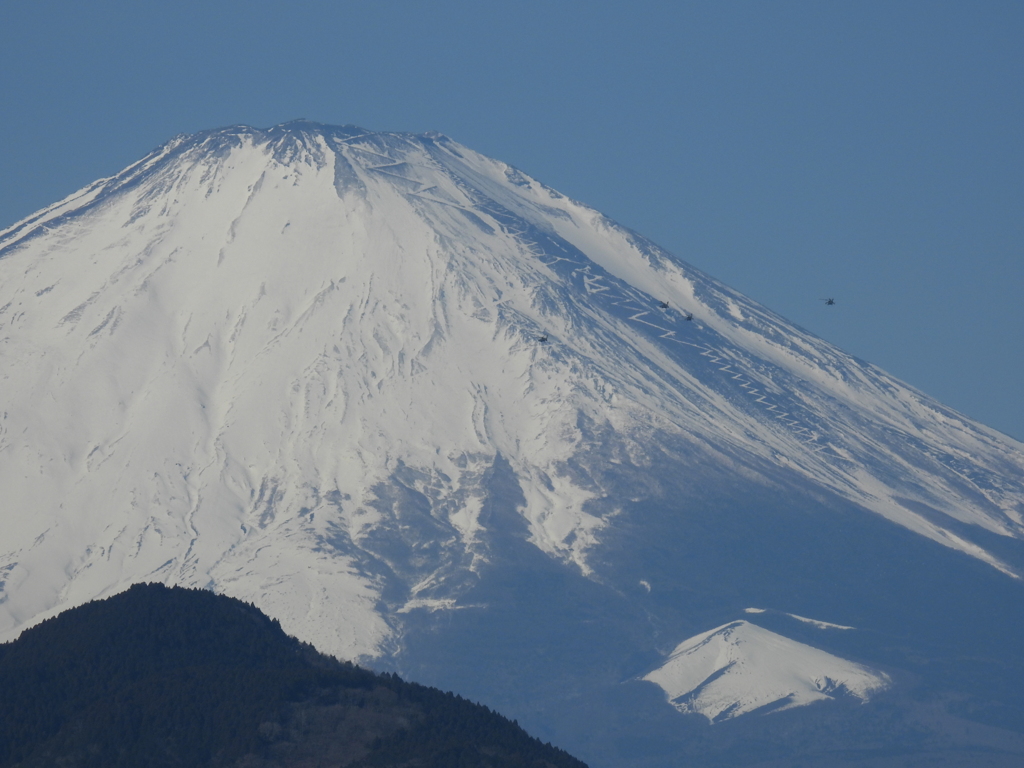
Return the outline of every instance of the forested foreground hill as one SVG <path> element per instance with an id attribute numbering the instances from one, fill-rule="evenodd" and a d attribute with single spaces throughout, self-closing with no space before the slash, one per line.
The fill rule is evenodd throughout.
<path id="1" fill-rule="evenodd" d="M 26 631 L 18 640 L 0 646 L 0 767 L 61 766 L 68 768 L 131 766 L 231 766 L 257 768 L 284 766 L 401 766 L 575 768 L 585 765 L 561 750 L 532 738 L 513 721 L 461 697 L 340 662 L 286 635 L 278 625 L 253 606 L 209 591 L 140 584 L 117 596 L 69 610 Z"/>

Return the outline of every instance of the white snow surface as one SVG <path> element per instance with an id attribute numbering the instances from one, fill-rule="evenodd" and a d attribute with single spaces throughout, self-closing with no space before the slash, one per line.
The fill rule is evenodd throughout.
<path id="1" fill-rule="evenodd" d="M 663 665 L 642 678 L 661 686 L 671 704 L 681 712 L 701 714 L 713 723 L 758 711 L 780 711 L 848 694 L 866 702 L 873 695 L 891 685 L 891 680 L 885 673 L 844 659 L 741 620 L 724 625 L 689 639 L 678 645 Z"/>
<path id="2" fill-rule="evenodd" d="M 139 162 L 0 232 L 0 640 L 71 606 L 147 581 L 205 587 L 255 603 L 299 637 L 344 658 L 379 657 L 394 642 L 401 612 L 458 608 L 459 585 L 487 560 L 484 480 L 499 462 L 507 463 L 526 499 L 519 507 L 534 546 L 589 576 L 595 567 L 588 556 L 618 513 L 589 504 L 607 491 L 566 468 L 576 456 L 602 450 L 580 427 L 584 422 L 618 436 L 634 466 L 643 466 L 658 435 L 672 435 L 722 462 L 794 473 L 932 540 L 969 554 L 1015 577 L 1014 570 L 969 536 L 972 529 L 1019 539 L 1024 531 L 1024 445 L 970 420 L 802 330 L 615 223 L 511 168 L 441 136 L 382 133 L 297 122 L 266 130 L 236 127 L 176 138 Z M 409 499 L 429 505 L 430 530 L 409 533 L 400 518 Z M 388 605 L 382 571 L 367 567 L 370 557 L 386 560 L 407 597 Z M 383 532 L 406 549 L 388 554 L 377 544 Z"/>
<path id="3" fill-rule="evenodd" d="M 790 613 L 782 612 L 782 614 L 798 621 L 814 626 L 819 629 L 853 630 L 855 627 L 818 620 Z M 743 612 L 750 614 L 763 614 L 768 612 L 767 609 L 748 607 Z"/>

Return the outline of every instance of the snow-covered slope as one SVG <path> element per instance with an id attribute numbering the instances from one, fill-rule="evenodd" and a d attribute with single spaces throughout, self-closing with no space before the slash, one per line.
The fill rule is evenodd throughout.
<path id="1" fill-rule="evenodd" d="M 850 695 L 864 701 L 890 685 L 889 677 L 884 673 L 841 658 L 741 620 L 730 623 L 688 639 L 677 646 L 663 665 L 642 678 L 660 686 L 671 703 L 682 712 L 701 714 L 713 723 L 756 711 L 779 711 L 842 695 Z"/>
<path id="2" fill-rule="evenodd" d="M 622 227 L 501 162 L 481 156 L 443 136 L 378 133 L 299 122 L 265 130 L 237 127 L 178 137 L 137 163 L 0 233 L 0 640 L 67 607 L 149 580 L 209 588 L 255 603 L 301 638 L 342 657 L 404 659 L 417 617 L 493 611 L 503 597 L 476 594 L 491 572 L 553 568 L 619 595 L 626 571 L 666 613 L 679 578 L 664 566 L 612 551 L 652 552 L 677 533 L 684 540 L 709 489 L 750 487 L 786 497 L 784 508 L 821 509 L 813 524 L 829 518 L 867 530 L 881 518 L 1015 580 L 1022 570 L 1024 446 L 949 409 L 788 322 Z M 734 510 L 704 531 L 742 531 L 758 508 Z M 864 523 L 833 511 L 841 499 Z M 738 594 L 736 610 L 763 598 Z M 841 551 L 843 537 L 815 545 Z"/>

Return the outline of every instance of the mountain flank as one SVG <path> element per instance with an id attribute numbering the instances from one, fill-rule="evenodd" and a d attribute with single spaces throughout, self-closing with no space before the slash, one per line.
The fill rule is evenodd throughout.
<path id="1" fill-rule="evenodd" d="M 353 768 L 397 766 L 459 766 L 487 768 L 582 768 L 585 764 L 555 747 L 532 738 L 513 721 L 461 697 L 340 662 L 285 634 L 279 624 L 248 603 L 200 590 L 141 583 L 116 596 L 71 609 L 25 632 L 18 640 L 0 646 L 0 767 L 61 766 L 72 768 L 130 766 L 274 768 L 289 766 L 349 766 Z"/>

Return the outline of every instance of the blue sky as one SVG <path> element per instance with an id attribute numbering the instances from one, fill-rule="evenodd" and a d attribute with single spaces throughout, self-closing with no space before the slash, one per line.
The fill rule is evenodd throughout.
<path id="1" fill-rule="evenodd" d="M 994 428 L 1024 438 L 1024 2 L 982 2 L 790 2 L 786 0 L 683 2 L 500 2 L 347 2 L 232 0 L 79 3 L 5 0 L 0 12 L 0 228 L 127 164 L 176 134 L 239 123 L 264 127 L 298 117 L 381 130 L 440 131 L 481 152 L 502 159 L 655 240 L 669 250 L 799 324 Z"/>

